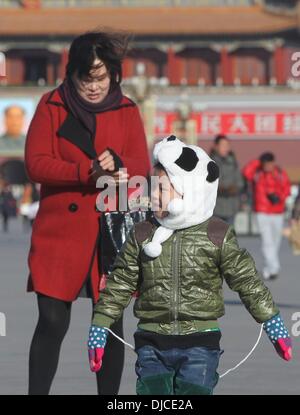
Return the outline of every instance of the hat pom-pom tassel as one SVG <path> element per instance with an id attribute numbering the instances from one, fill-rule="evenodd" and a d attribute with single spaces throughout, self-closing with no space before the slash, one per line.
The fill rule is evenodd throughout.
<path id="1" fill-rule="evenodd" d="M 156 229 L 156 230 L 153 236 L 152 241 L 146 244 L 143 249 L 147 256 L 154 258 L 158 257 L 162 252 L 162 243 L 166 241 L 173 233 L 173 230 L 161 226 Z"/>
<path id="2" fill-rule="evenodd" d="M 162 246 L 160 243 L 156 242 L 150 242 L 144 246 L 144 252 L 145 252 L 147 256 L 154 258 L 158 257 L 161 254 L 162 250 Z"/>

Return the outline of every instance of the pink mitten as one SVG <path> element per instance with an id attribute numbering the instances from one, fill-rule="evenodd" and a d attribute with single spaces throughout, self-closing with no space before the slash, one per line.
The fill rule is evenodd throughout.
<path id="1" fill-rule="evenodd" d="M 106 328 L 92 325 L 89 332 L 88 347 L 88 354 L 90 366 L 91 371 L 95 372 L 99 371 L 102 365 L 102 361 L 104 353 L 104 349 L 106 344 L 108 332 Z"/>
<path id="2" fill-rule="evenodd" d="M 101 368 L 102 364 L 102 360 L 104 353 L 104 348 L 100 348 L 96 347 L 98 348 L 88 350 L 89 358 L 90 368 L 92 372 L 98 372 Z"/>
<path id="3" fill-rule="evenodd" d="M 281 317 L 280 313 L 277 314 L 270 319 L 264 322 L 263 327 L 266 333 L 273 344 L 278 355 L 285 360 L 288 361 L 292 359 L 292 343 L 287 329 L 284 324 L 283 320 Z"/>
<path id="4" fill-rule="evenodd" d="M 274 345 L 276 350 L 280 357 L 281 357 L 285 360 L 288 361 L 292 359 L 292 346 L 291 339 L 289 338 L 279 338 Z"/>

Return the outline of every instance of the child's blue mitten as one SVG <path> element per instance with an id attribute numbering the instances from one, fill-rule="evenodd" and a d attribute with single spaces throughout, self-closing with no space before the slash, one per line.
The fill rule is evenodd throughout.
<path id="1" fill-rule="evenodd" d="M 92 325 L 89 330 L 88 349 L 89 360 L 91 371 L 95 372 L 99 371 L 102 365 L 102 359 L 104 354 L 104 350 L 107 340 L 108 330 L 102 327 L 99 327 Z"/>

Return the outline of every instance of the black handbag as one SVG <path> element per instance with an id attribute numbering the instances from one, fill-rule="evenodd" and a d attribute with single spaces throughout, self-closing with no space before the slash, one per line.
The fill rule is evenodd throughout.
<path id="1" fill-rule="evenodd" d="M 115 259 L 122 246 L 123 245 L 130 230 L 134 224 L 140 222 L 149 218 L 151 214 L 151 211 L 143 211 L 121 212 L 103 212 L 99 217 L 99 222 L 100 230 L 97 244 L 96 255 L 98 255 L 98 262 L 100 278 L 99 287 L 99 291 L 103 290 L 106 284 L 106 280 L 110 273 Z M 87 278 L 78 295 L 79 297 L 92 298 L 92 291 L 90 278 Z M 90 276 L 90 269 L 88 274 Z"/>
<path id="2" fill-rule="evenodd" d="M 145 211 L 117 212 L 103 212 L 100 218 L 100 232 L 99 257 L 99 262 L 101 269 L 101 274 L 109 274 L 115 259 L 122 246 L 123 245 L 130 230 L 134 224 L 148 219 L 151 212 L 147 210 Z"/>

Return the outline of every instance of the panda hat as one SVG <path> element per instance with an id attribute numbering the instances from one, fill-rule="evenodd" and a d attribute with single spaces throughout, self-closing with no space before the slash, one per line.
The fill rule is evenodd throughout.
<path id="1" fill-rule="evenodd" d="M 213 214 L 216 202 L 219 177 L 219 170 L 217 165 L 207 154 L 204 150 L 197 146 L 185 144 L 173 135 L 163 139 L 155 145 L 153 152 L 153 164 L 161 163 L 165 169 L 170 180 L 175 189 L 181 196 L 181 198 L 174 198 L 168 203 L 167 208 L 169 214 L 163 218 L 159 218 L 154 214 L 157 221 L 161 224 L 156 230 L 151 241 L 144 246 L 144 252 L 150 257 L 154 258 L 159 256 L 162 251 L 162 243 L 168 239 L 176 229 L 183 229 L 203 222 L 210 218 Z"/>

